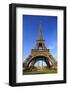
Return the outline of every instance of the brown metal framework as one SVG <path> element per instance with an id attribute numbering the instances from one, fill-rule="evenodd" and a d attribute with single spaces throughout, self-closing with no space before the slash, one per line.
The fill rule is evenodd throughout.
<path id="1" fill-rule="evenodd" d="M 49 50 L 49 49 L 46 48 L 45 41 L 43 38 L 42 31 L 42 24 L 40 22 L 39 34 L 38 39 L 36 41 L 36 47 L 35 48 L 31 50 L 31 54 L 25 59 L 27 60 L 24 60 L 23 64 L 24 68 L 28 68 L 30 63 L 31 66 L 35 66 L 33 65 L 35 64 L 37 60 L 36 59 L 42 57 L 40 58 L 45 58 L 44 59 L 44 60 L 49 68 L 51 67 L 56 68 L 57 68 L 57 62 L 51 54 Z M 38 60 L 39 60 L 40 59 L 38 59 Z M 47 60 L 46 61 L 46 59 L 47 59 Z M 51 64 L 50 65 L 50 63 L 51 63 Z M 42 60 L 43 60 L 43 59 L 42 59 Z"/>

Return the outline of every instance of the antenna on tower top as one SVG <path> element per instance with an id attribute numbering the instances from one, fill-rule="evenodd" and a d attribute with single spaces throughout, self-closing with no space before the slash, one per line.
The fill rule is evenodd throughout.
<path id="1" fill-rule="evenodd" d="M 42 22 L 40 21 L 39 31 L 39 35 L 38 40 L 43 40 L 42 31 Z"/>
<path id="2" fill-rule="evenodd" d="M 42 22 L 40 20 L 40 30 L 42 33 Z"/>

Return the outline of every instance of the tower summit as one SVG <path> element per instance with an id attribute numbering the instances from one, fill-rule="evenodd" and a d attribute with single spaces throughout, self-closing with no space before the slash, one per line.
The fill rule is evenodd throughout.
<path id="1" fill-rule="evenodd" d="M 41 22 L 39 28 L 39 32 L 38 39 L 36 41 L 36 49 L 42 49 L 40 50 L 46 49 L 45 42 L 45 40 L 43 40 L 42 30 L 42 26 Z"/>
<path id="2" fill-rule="evenodd" d="M 38 40 L 43 40 L 42 31 L 42 23 L 40 23 L 39 32 Z"/>

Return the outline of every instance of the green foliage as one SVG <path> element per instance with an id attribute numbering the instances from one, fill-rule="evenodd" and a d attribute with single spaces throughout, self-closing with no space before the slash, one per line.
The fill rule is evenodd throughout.
<path id="1" fill-rule="evenodd" d="M 50 69 L 47 67 L 43 67 L 43 70 L 39 70 L 38 72 L 37 67 L 32 67 L 28 70 L 23 71 L 24 76 L 25 75 L 38 74 L 52 74 L 57 73 L 57 69 L 51 68 Z"/>

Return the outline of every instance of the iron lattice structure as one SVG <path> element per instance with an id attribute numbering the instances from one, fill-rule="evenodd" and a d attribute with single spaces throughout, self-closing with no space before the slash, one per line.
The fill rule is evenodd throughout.
<path id="1" fill-rule="evenodd" d="M 42 31 L 42 26 L 40 23 L 39 32 L 38 39 L 36 41 L 36 45 L 34 49 L 32 49 L 30 54 L 26 59 L 25 61 L 24 59 L 23 65 L 24 69 L 26 69 L 32 66 L 34 66 L 34 65 L 38 59 L 38 58 L 45 61 L 48 67 L 51 68 L 49 67 L 54 68 L 56 69 L 57 67 L 57 62 L 50 52 L 50 50 L 46 48 L 46 44 L 44 38 L 43 40 Z"/>

